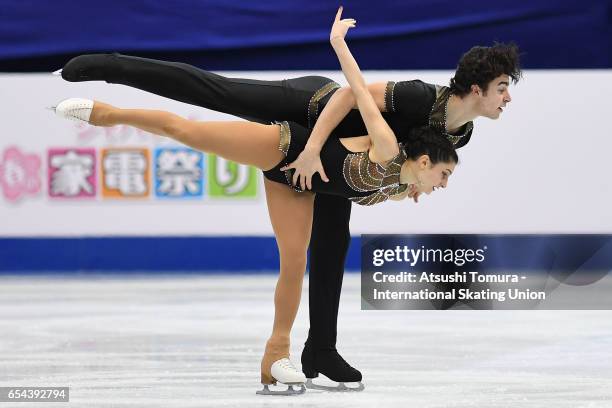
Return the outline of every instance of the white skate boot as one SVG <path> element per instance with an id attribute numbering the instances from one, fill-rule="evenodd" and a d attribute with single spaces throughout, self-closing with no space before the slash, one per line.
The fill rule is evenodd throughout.
<path id="1" fill-rule="evenodd" d="M 291 361 L 287 358 L 283 358 L 274 362 L 271 367 L 271 374 L 272 378 L 267 381 L 262 381 L 265 387 L 261 390 L 255 393 L 259 395 L 282 395 L 286 396 L 303 394 L 305 392 L 305 388 L 304 384 L 306 380 L 305 376 L 301 371 L 297 370 Z M 277 382 L 288 385 L 288 389 L 283 391 L 270 390 L 268 381 L 273 384 Z M 294 385 L 299 386 L 298 390 L 293 388 Z M 264 377 L 262 374 L 262 380 Z"/>
<path id="2" fill-rule="evenodd" d="M 50 108 L 59 116 L 63 118 L 81 122 L 89 123 L 89 121 L 93 108 L 94 104 L 93 100 L 78 98 L 72 98 L 61 101 L 57 106 Z"/>

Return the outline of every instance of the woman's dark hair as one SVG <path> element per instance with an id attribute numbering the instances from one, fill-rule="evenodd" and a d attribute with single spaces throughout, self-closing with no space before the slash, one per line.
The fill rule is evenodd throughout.
<path id="1" fill-rule="evenodd" d="M 428 155 L 433 166 L 438 163 L 458 163 L 458 156 L 453 144 L 444 136 L 438 131 L 428 127 L 420 127 L 411 130 L 403 146 L 406 155 L 409 160 L 415 160 L 424 155 Z"/>
<path id="2" fill-rule="evenodd" d="M 472 85 L 478 85 L 485 93 L 489 83 L 499 76 L 505 74 L 509 76 L 513 83 L 517 83 L 522 75 L 519 63 L 520 56 L 518 46 L 513 43 L 506 44 L 502 43 L 495 43 L 490 47 L 476 46 L 472 48 L 464 54 L 459 61 L 454 77 L 450 81 L 450 89 L 453 94 L 462 97 L 470 93 Z"/>

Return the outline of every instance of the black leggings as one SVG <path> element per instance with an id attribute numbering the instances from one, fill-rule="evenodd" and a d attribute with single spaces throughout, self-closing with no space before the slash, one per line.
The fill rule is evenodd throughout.
<path id="1" fill-rule="evenodd" d="M 62 77 L 73 82 L 103 80 L 109 83 L 122 84 L 168 98 L 262 123 L 286 120 L 296 122 L 307 128 L 312 127 L 313 115 L 308 112 L 314 93 L 333 80 L 318 76 L 309 76 L 277 81 L 266 81 L 223 77 L 183 63 L 168 62 L 116 54 L 81 55 L 73 59 L 63 68 Z M 310 266 L 309 299 L 310 328 L 308 342 L 316 348 L 331 349 L 335 347 L 337 331 L 337 318 L 346 256 L 350 240 L 349 224 L 351 208 L 351 202 L 341 197 L 317 194 L 315 201 L 313 224 L 310 245 Z"/>
<path id="2" fill-rule="evenodd" d="M 162 61 L 118 54 L 94 54 L 78 56 L 67 63 L 62 72 L 62 78 L 72 82 L 104 80 L 109 83 L 126 85 L 171 99 L 263 123 L 286 120 L 296 122 L 306 127 L 310 127 L 308 123 L 308 105 L 314 93 L 332 80 L 322 76 L 307 76 L 284 80 L 270 81 L 224 77 L 184 63 Z"/>

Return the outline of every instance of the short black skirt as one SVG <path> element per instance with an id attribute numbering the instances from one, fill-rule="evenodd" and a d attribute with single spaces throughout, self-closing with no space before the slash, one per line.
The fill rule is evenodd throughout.
<path id="1" fill-rule="evenodd" d="M 288 185 L 298 192 L 302 192 L 301 188 L 292 184 L 293 169 L 282 171 L 279 169 L 295 161 L 306 145 L 310 134 L 310 130 L 294 122 L 283 121 L 277 123 L 280 127 L 280 133 L 279 150 L 286 156 L 273 168 L 263 172 L 264 176 L 269 180 Z"/>

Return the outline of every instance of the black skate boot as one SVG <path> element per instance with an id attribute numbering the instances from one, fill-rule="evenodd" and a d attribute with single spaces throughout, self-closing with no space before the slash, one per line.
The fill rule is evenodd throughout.
<path id="1" fill-rule="evenodd" d="M 112 80 L 111 76 L 118 74 L 119 64 L 117 54 L 88 54 L 75 57 L 70 60 L 58 74 L 60 73 L 63 79 L 70 82 L 97 81 L 105 81 L 110 83 Z"/>
<path id="2" fill-rule="evenodd" d="M 341 391 L 362 391 L 366 387 L 361 383 L 362 377 L 361 372 L 354 368 L 343 359 L 335 348 L 320 349 L 316 349 L 307 342 L 302 353 L 301 358 L 302 370 L 307 379 L 305 388 L 336 392 Z M 319 373 L 338 383 L 338 386 L 327 386 L 314 384 L 312 379 L 318 377 Z M 357 387 L 348 387 L 344 383 L 357 383 Z"/>

